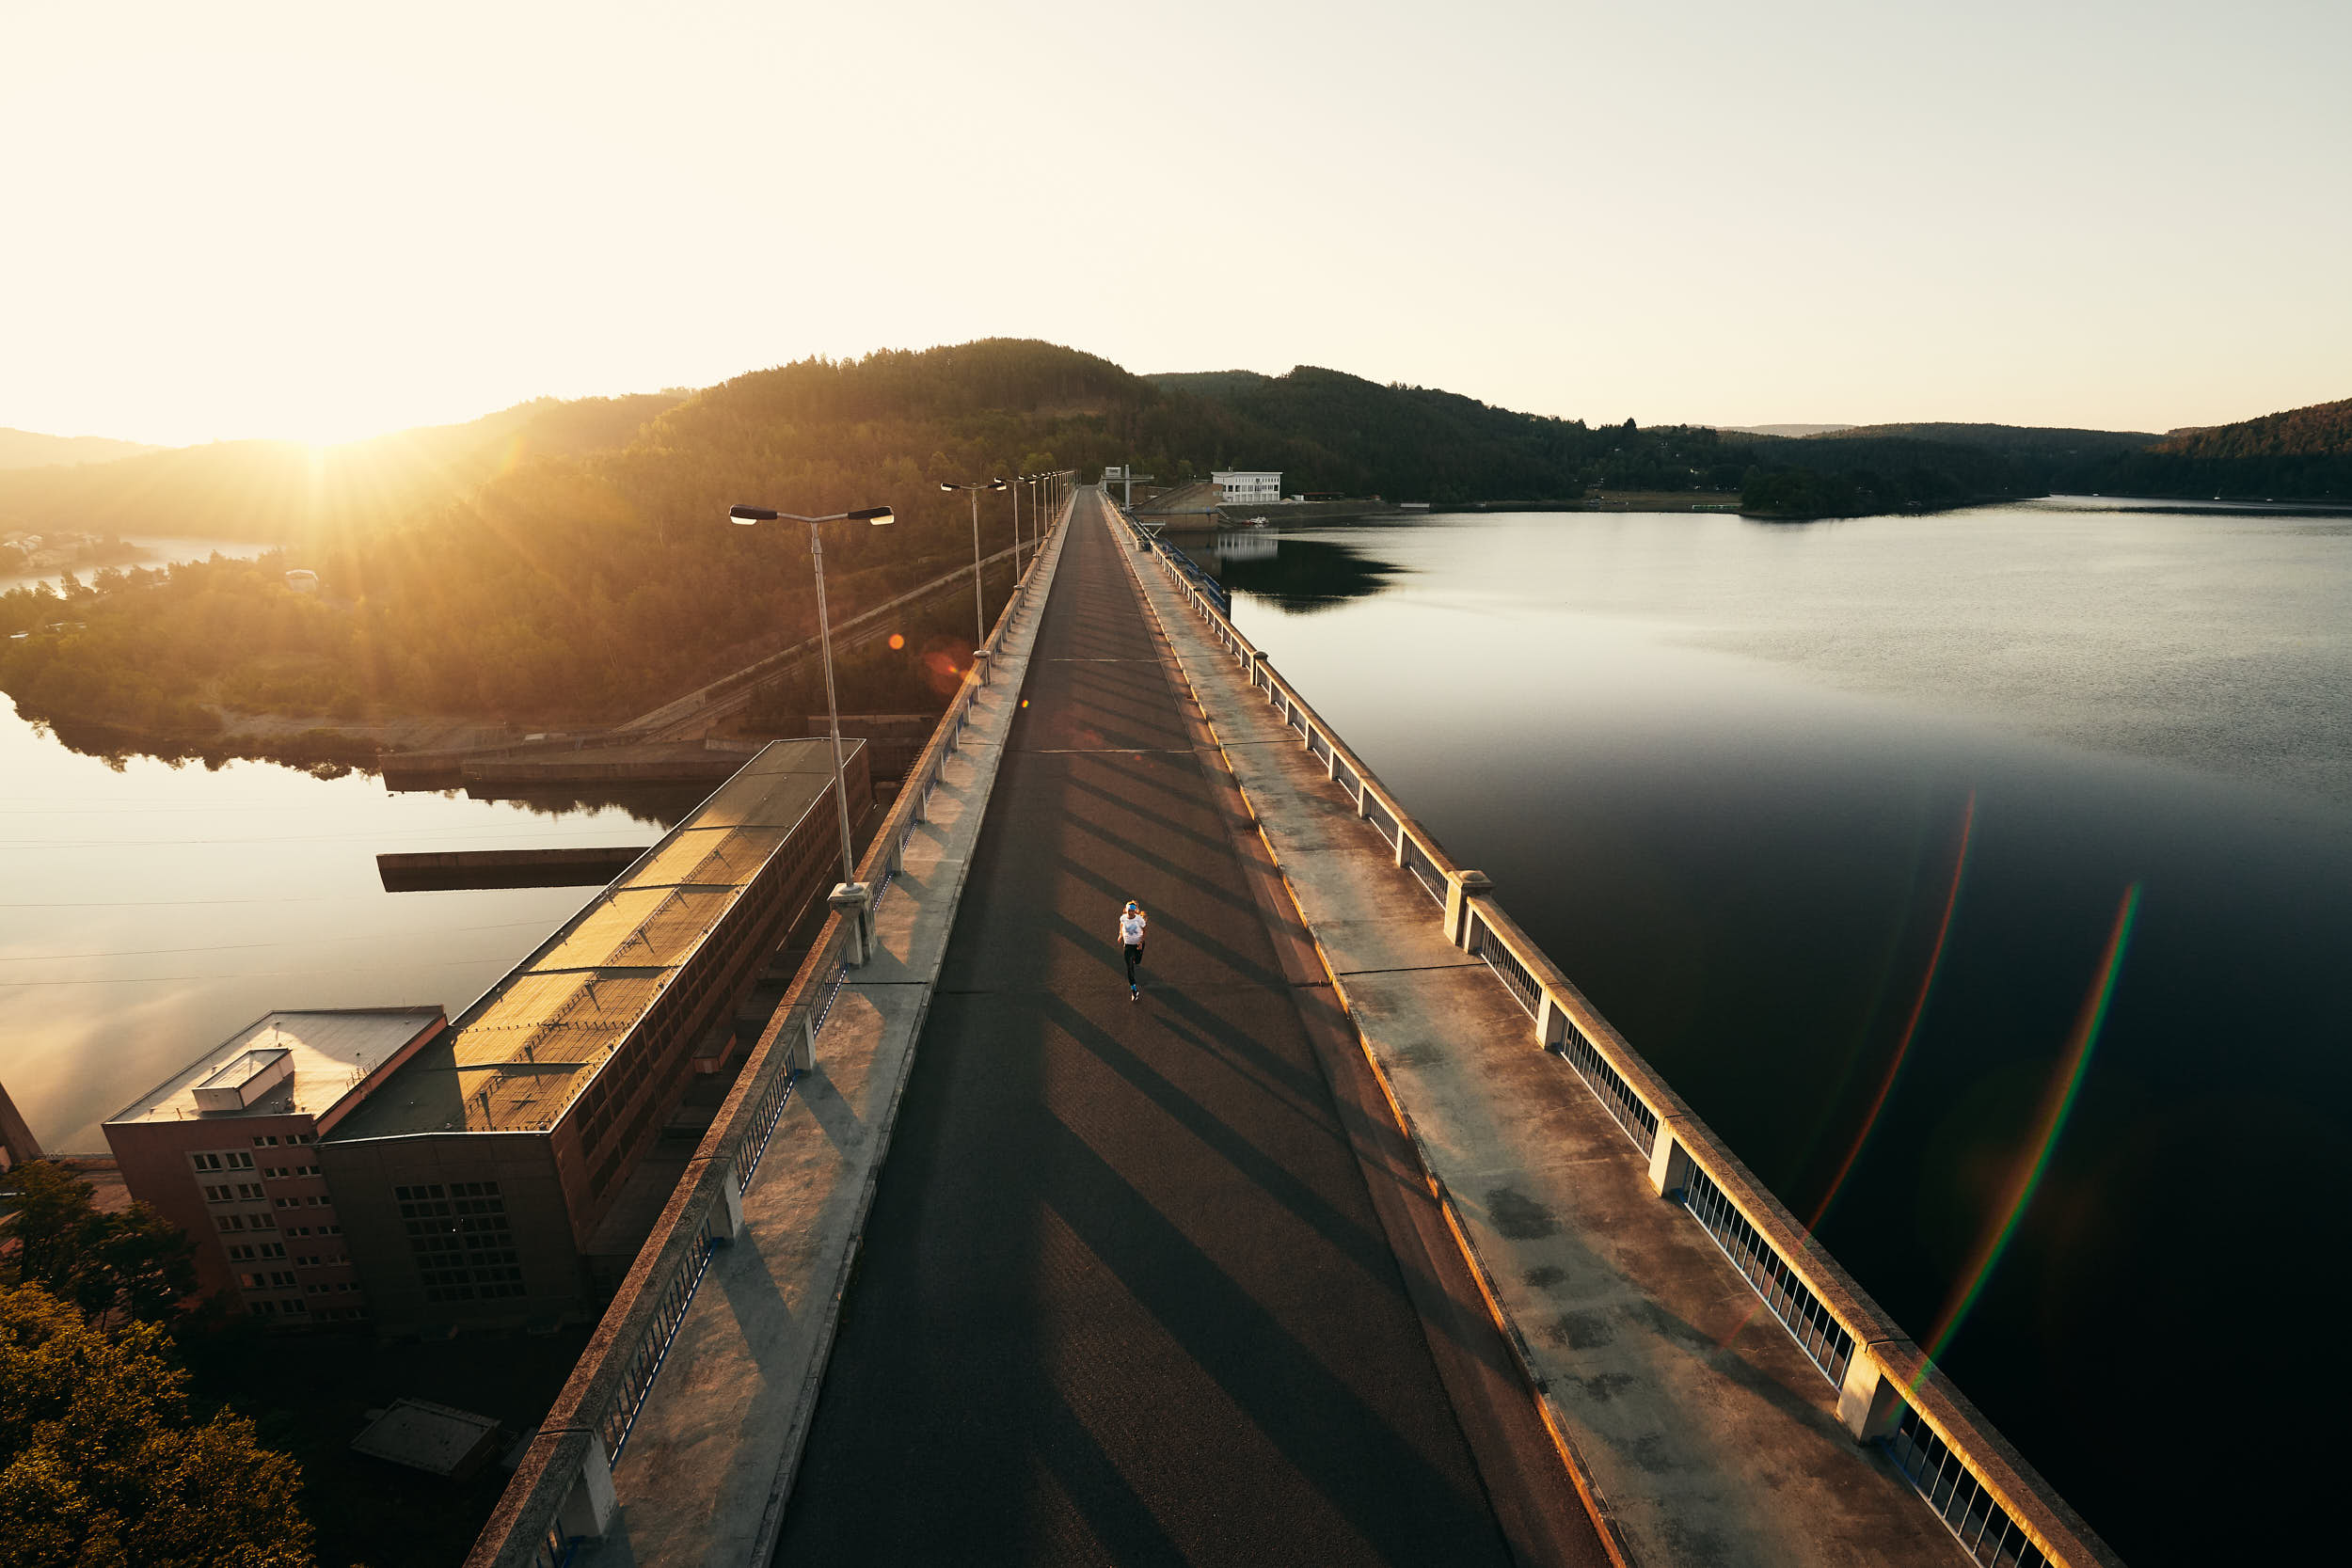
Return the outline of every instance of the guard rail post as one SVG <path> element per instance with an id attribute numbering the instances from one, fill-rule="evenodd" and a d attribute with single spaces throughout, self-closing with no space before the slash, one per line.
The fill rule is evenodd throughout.
<path id="1" fill-rule="evenodd" d="M 1878 1442 L 1891 1435 L 1903 1409 L 1899 1382 L 1888 1375 L 1867 1345 L 1859 1345 L 1850 1360 L 1838 1397 L 1838 1418 L 1857 1443 Z"/>
<path id="2" fill-rule="evenodd" d="M 1470 897 L 1491 891 L 1494 883 L 1483 871 L 1464 869 L 1448 879 L 1443 927 L 1450 945 L 1467 950 L 1470 947 L 1470 923 L 1468 918 Z"/>
<path id="3" fill-rule="evenodd" d="M 843 917 L 847 950 L 843 960 L 851 968 L 864 966 L 873 952 L 874 933 L 870 886 L 861 882 L 835 884 L 828 898 L 829 905 Z"/>
<path id="4" fill-rule="evenodd" d="M 618 1510 L 611 1463 L 600 1435 L 592 1430 L 578 1433 L 584 1440 L 576 1478 L 558 1511 L 557 1528 L 567 1539 L 602 1540 Z"/>
<path id="5" fill-rule="evenodd" d="M 1648 1178 L 1653 1190 L 1661 1196 L 1670 1201 L 1679 1201 L 1689 1182 L 1693 1162 L 1683 1143 L 1676 1134 L 1672 1120 L 1661 1117 L 1648 1164 Z"/>

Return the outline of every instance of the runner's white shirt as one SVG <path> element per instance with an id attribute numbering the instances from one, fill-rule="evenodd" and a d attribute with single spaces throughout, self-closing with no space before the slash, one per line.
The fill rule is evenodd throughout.
<path id="1" fill-rule="evenodd" d="M 1122 912 L 1119 924 L 1120 940 L 1124 945 L 1142 945 L 1145 937 L 1146 918 L 1141 911 L 1131 913 Z"/>

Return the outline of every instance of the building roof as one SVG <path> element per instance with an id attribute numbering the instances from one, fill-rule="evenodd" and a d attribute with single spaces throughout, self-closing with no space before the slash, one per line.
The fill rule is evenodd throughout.
<path id="1" fill-rule="evenodd" d="M 421 1034 L 443 1020 L 438 1006 L 389 1008 L 279 1011 L 264 1015 L 108 1119 L 108 1125 L 175 1120 L 233 1120 L 240 1117 L 325 1113 Z M 197 1090 L 246 1084 L 254 1075 L 251 1069 L 273 1065 L 279 1051 L 287 1052 L 293 1073 L 282 1085 L 271 1085 L 260 1099 L 232 1109 L 200 1108 Z M 205 1101 L 225 1105 L 232 1097 L 208 1092 Z"/>
<path id="2" fill-rule="evenodd" d="M 349 1446 L 356 1451 L 441 1476 L 464 1477 L 480 1469 L 496 1450 L 501 1431 L 495 1418 L 429 1402 L 404 1398 L 375 1416 Z"/>
<path id="3" fill-rule="evenodd" d="M 405 1062 L 333 1132 L 333 1141 L 453 1132 L 537 1132 L 549 1128 L 596 1076 L 799 825 L 823 804 L 833 778 L 828 742 L 792 739 L 771 743 L 456 1019 L 450 1031 Z"/>

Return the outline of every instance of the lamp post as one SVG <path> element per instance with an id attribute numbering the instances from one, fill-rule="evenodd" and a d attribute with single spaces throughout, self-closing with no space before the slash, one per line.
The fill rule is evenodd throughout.
<path id="1" fill-rule="evenodd" d="M 835 889 L 835 899 L 856 887 L 850 824 L 847 804 L 844 759 L 840 736 L 822 564 L 820 523 L 857 519 L 877 527 L 893 524 L 896 514 L 888 507 L 870 508 L 820 516 L 807 516 L 738 504 L 729 509 L 732 521 L 745 525 L 785 520 L 809 523 L 817 597 L 838 816 L 843 874 L 841 887 Z"/>
<path id="2" fill-rule="evenodd" d="M 963 491 L 971 493 L 973 538 L 975 555 L 976 664 L 978 660 L 978 651 L 985 642 L 987 635 L 981 587 L 981 561 L 977 514 L 977 495 L 982 491 L 1000 491 L 1007 488 L 1007 482 L 1000 478 L 982 482 L 961 483 L 940 482 L 941 491 L 948 493 Z"/>

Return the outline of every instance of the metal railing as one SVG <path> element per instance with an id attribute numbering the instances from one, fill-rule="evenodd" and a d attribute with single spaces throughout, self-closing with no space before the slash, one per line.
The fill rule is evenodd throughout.
<path id="1" fill-rule="evenodd" d="M 1790 1265 L 1739 1212 L 1703 1168 L 1692 1170 L 1684 1193 L 1685 1205 L 1835 1387 L 1842 1387 L 1855 1346 L 1854 1337 L 1840 1324 Z"/>
<path id="2" fill-rule="evenodd" d="M 2052 1560 L 1943 1438 L 1906 1403 L 1885 1446 L 1897 1466 L 1975 1560 L 1991 1568 L 2046 1568 Z"/>
<path id="3" fill-rule="evenodd" d="M 741 1069 L 731 1090 L 468 1558 L 468 1568 L 564 1568 L 580 1539 L 563 1524 L 574 1489 L 621 1458 L 719 1243 L 732 1236 L 735 1219 L 847 974 L 852 935 L 840 911 L 832 911 Z M 859 867 L 860 881 L 883 883 L 961 737 L 981 688 L 968 673 L 913 768 Z M 1025 568 L 982 647 L 995 654 L 1028 597 L 1046 550 L 1041 548 Z M 1048 544 L 1069 516 L 1066 504 L 1047 531 Z"/>
<path id="4" fill-rule="evenodd" d="M 1979 1562 L 2078 1568 L 2118 1563 L 2112 1552 L 1956 1393 L 1910 1341 L 1501 909 L 1489 894 L 1463 886 L 1463 873 L 1351 751 L 1153 538 L 1125 518 L 1139 545 L 1161 560 L 1170 587 L 1184 596 L 1214 638 L 1248 665 L 1248 677 L 1347 794 L 1362 817 L 1395 851 L 1395 858 L 1447 912 L 1449 937 L 1484 959 L 1504 990 L 1533 1018 L 1538 1044 L 1562 1057 L 1648 1162 L 1653 1184 L 1686 1209 L 1840 1394 L 1842 1418 L 1850 1394 L 1864 1411 L 1899 1382 L 1893 1435 L 1870 1430 Z M 1458 892 L 1464 911 L 1459 936 L 1453 934 L 1450 897 Z M 1867 1418 L 1847 1418 L 1860 1435 Z"/>

